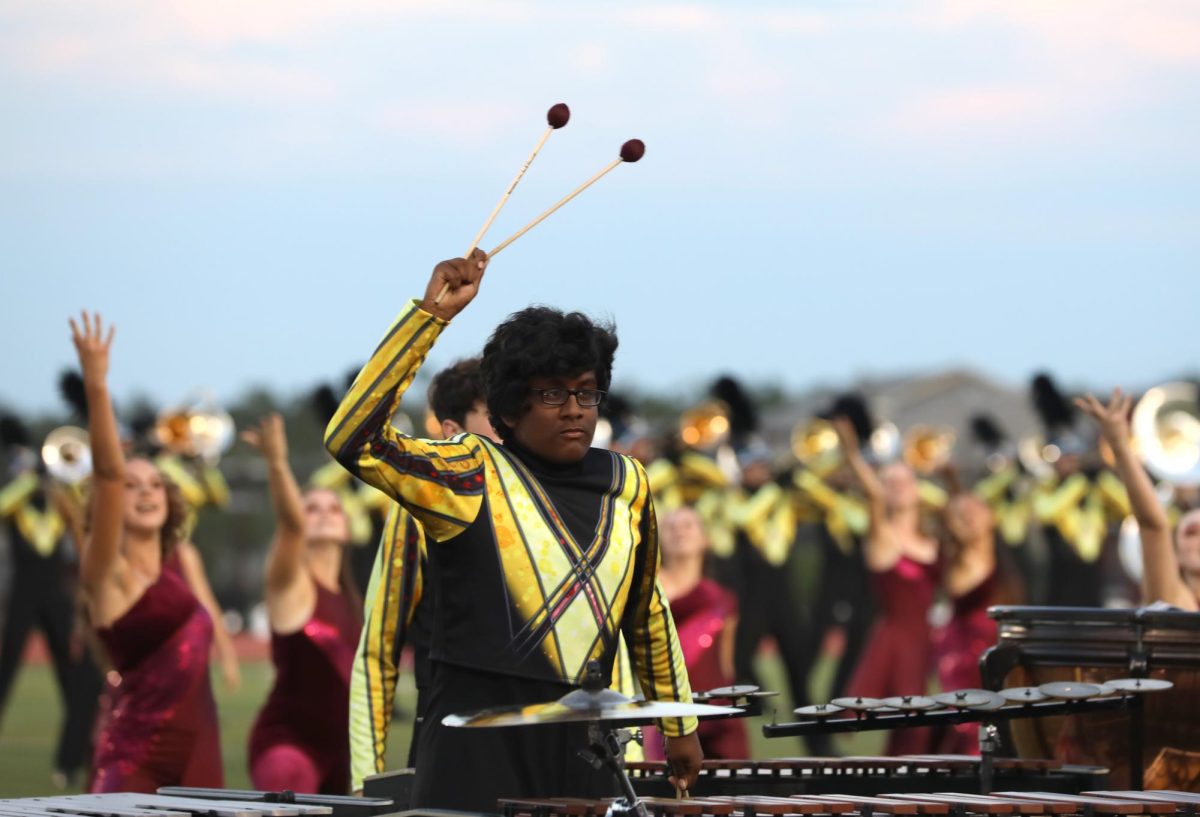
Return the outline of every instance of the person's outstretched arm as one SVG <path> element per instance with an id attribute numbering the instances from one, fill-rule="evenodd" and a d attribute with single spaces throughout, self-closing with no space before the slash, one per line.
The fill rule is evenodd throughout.
<path id="1" fill-rule="evenodd" d="M 1143 565 L 1142 593 L 1145 603 L 1161 600 L 1186 610 L 1196 611 L 1198 607 L 1196 596 L 1182 579 L 1179 565 L 1173 546 L 1171 529 L 1166 513 L 1156 495 L 1150 478 L 1132 450 L 1129 417 L 1132 400 L 1119 389 L 1114 389 L 1107 407 L 1091 395 L 1076 400 L 1076 405 L 1095 420 L 1114 454 L 1117 473 L 1127 490 L 1133 514 L 1137 522 L 1142 545 Z"/>
<path id="2" fill-rule="evenodd" d="M 859 439 L 852 423 L 846 417 L 837 417 L 833 422 L 838 434 L 843 455 L 867 501 L 869 521 L 864 551 L 864 560 L 869 570 L 877 572 L 889 570 L 900 557 L 900 547 L 887 521 L 885 497 L 883 485 L 875 471 L 861 455 Z"/>
<path id="3" fill-rule="evenodd" d="M 84 593 L 91 598 L 117 566 L 123 526 L 123 511 L 126 463 L 107 383 L 110 350 L 115 331 L 113 326 L 105 333 L 101 315 L 83 311 L 78 325 L 73 318 L 69 321 L 82 372 L 88 407 L 88 427 L 93 466 L 93 496 L 90 513 L 90 538 L 81 555 L 80 580 Z"/>
<path id="4" fill-rule="evenodd" d="M 486 255 L 477 249 L 470 260 L 456 259 L 437 264 L 421 302 L 413 301 L 404 309 L 359 375 L 326 429 L 325 442 L 327 449 L 348 471 L 397 500 L 419 520 L 427 534 L 437 541 L 446 541 L 469 527 L 481 507 L 483 484 L 482 441 L 470 434 L 458 442 L 421 440 L 401 434 L 389 424 L 402 396 L 443 328 L 475 297 L 486 265 Z M 439 305 L 434 299 L 445 283 L 451 287 Z"/>

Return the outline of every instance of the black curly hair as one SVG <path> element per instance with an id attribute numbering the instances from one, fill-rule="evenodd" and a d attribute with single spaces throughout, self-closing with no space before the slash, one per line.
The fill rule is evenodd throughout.
<path id="1" fill-rule="evenodd" d="M 439 422 L 450 420 L 462 427 L 466 426 L 466 417 L 479 401 L 484 400 L 484 393 L 479 356 L 457 361 L 440 372 L 434 377 L 429 387 L 428 400 L 434 415 Z"/>
<path id="2" fill-rule="evenodd" d="M 496 328 L 484 348 L 481 360 L 481 371 L 490 421 L 502 440 L 508 440 L 513 430 L 503 420 L 503 416 L 516 417 L 528 409 L 529 381 L 536 377 L 573 377 L 589 371 L 595 372 L 598 389 L 607 391 L 611 381 L 612 364 L 618 344 L 615 328 L 611 323 L 598 323 L 579 312 L 566 313 L 550 307 L 533 306 L 515 313 Z"/>

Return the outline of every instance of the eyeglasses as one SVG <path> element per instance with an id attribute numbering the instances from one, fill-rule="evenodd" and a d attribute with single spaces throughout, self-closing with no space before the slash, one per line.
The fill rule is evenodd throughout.
<path id="1" fill-rule="evenodd" d="M 542 403 L 548 406 L 560 406 L 565 405 L 571 395 L 575 396 L 577 403 L 580 407 L 594 407 L 599 405 L 606 394 L 604 390 L 586 388 L 582 389 L 548 388 L 531 388 L 530 391 L 539 395 Z"/>

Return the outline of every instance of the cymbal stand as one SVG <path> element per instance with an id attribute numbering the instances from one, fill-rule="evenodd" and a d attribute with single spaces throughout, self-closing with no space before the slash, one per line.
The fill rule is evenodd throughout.
<path id="1" fill-rule="evenodd" d="M 610 804 L 606 817 L 625 817 L 632 815 L 639 817 L 649 817 L 648 811 L 637 795 L 624 767 L 624 746 L 631 738 L 628 731 L 602 727 L 598 721 L 589 722 L 588 731 L 589 747 L 578 754 L 596 769 L 607 768 L 616 779 L 624 795 Z"/>

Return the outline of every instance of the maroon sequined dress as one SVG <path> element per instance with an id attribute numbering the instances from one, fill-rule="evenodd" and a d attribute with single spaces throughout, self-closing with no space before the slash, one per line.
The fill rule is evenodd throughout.
<path id="1" fill-rule="evenodd" d="M 703 579 L 685 595 L 669 601 L 682 649 L 691 687 L 699 691 L 732 685 L 734 679 L 723 671 L 721 664 L 722 640 L 731 636 L 726 633 L 727 622 L 738 612 L 736 598 L 713 580 Z M 737 719 L 701 721 L 698 733 L 705 757 L 709 759 L 733 759 L 749 757 L 749 745 L 744 723 Z M 645 741 L 645 753 L 648 760 L 664 760 L 662 741 L 655 730 L 649 728 L 644 731 L 651 734 Z"/>
<path id="2" fill-rule="evenodd" d="M 981 680 L 979 662 L 982 655 L 997 640 L 997 624 L 986 613 L 993 599 L 995 588 L 995 571 L 972 590 L 953 600 L 953 612 L 950 620 L 935 634 L 934 645 L 935 662 L 941 688 L 947 691 L 981 687 Z M 947 731 L 936 750 L 949 754 L 979 754 L 977 724 L 958 724 Z"/>
<path id="3" fill-rule="evenodd" d="M 213 637 L 213 622 L 184 579 L 176 556 L 164 561 L 159 577 L 128 610 L 110 626 L 95 630 L 121 680 L 110 688 L 111 707 L 96 743 L 91 792 L 152 792 L 164 785 L 223 787 L 223 779 L 216 708 L 209 676 L 209 655 Z"/>
<path id="4" fill-rule="evenodd" d="M 925 694 L 932 665 L 931 633 L 928 617 L 938 583 L 938 563 L 923 564 L 904 555 L 890 570 L 871 573 L 870 580 L 879 610 L 866 646 L 847 688 L 847 695 L 877 698 Z M 927 729 L 905 729 L 890 731 L 886 751 L 888 755 L 917 754 L 928 751 L 929 733 Z"/>
<path id="5" fill-rule="evenodd" d="M 317 590 L 316 604 L 310 620 L 297 632 L 284 635 L 273 633 L 271 639 L 272 658 L 276 673 L 274 686 L 252 729 L 249 741 L 249 760 L 253 777 L 274 774 L 277 770 L 263 769 L 262 761 L 272 749 L 286 747 L 303 755 L 313 768 L 317 793 L 346 794 L 349 788 L 349 690 L 350 676 L 361 628 L 359 617 L 347 598 L 314 582 Z"/>

